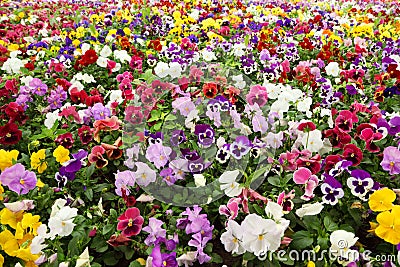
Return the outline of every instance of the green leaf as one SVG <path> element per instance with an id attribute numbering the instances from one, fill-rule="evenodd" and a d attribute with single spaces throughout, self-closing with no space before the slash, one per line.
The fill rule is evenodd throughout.
<path id="1" fill-rule="evenodd" d="M 223 263 L 223 260 L 221 256 L 216 253 L 212 253 L 211 258 L 212 256 L 212 262 L 217 263 Z"/>
<path id="2" fill-rule="evenodd" d="M 89 189 L 87 189 L 84 193 L 86 197 L 87 197 L 89 201 L 92 201 L 93 199 L 93 191 L 90 187 Z"/>
<path id="3" fill-rule="evenodd" d="M 109 225 L 105 225 L 103 228 L 102 234 L 105 235 L 106 235 L 115 229 L 115 226 L 111 224 L 107 224 Z"/>
<path id="4" fill-rule="evenodd" d="M 165 118 L 165 121 L 173 121 L 177 119 L 177 117 L 176 116 L 172 114 L 168 114 Z"/>
<path id="5" fill-rule="evenodd" d="M 91 164 L 87 169 L 86 167 L 86 179 L 90 179 L 95 170 L 95 164 Z"/>
<path id="6" fill-rule="evenodd" d="M 268 182 L 272 185 L 280 187 L 280 177 L 278 176 L 272 176 L 268 178 Z"/>
<path id="7" fill-rule="evenodd" d="M 131 262 L 129 266 L 127 267 L 142 267 L 142 265 L 136 260 L 132 262 Z"/>
<path id="8" fill-rule="evenodd" d="M 304 231 L 299 231 L 295 233 L 292 237 L 293 239 L 291 243 L 290 242 L 292 248 L 299 249 L 303 249 L 311 245 L 313 245 L 312 244 L 314 240 L 311 236 L 311 234 L 307 231 L 306 231 L 302 230 Z"/>
<path id="9" fill-rule="evenodd" d="M 324 222 L 323 222 L 325 227 L 328 232 L 332 232 L 336 230 L 338 230 L 338 225 L 332 220 L 330 216 L 325 216 L 324 218 Z"/>
<path id="10" fill-rule="evenodd" d="M 243 254 L 243 260 L 248 261 L 250 261 L 256 258 L 256 257 L 253 253 L 247 252 Z"/>

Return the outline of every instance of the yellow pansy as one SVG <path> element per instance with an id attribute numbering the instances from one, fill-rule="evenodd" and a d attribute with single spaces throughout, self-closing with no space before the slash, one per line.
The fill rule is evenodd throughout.
<path id="1" fill-rule="evenodd" d="M 0 267 L 3 267 L 4 262 L 4 258 L 0 253 Z"/>
<path id="2" fill-rule="evenodd" d="M 25 17 L 25 13 L 23 12 L 19 12 L 18 15 L 19 18 L 24 18 Z"/>
<path id="3" fill-rule="evenodd" d="M 78 47 L 81 42 L 77 39 L 76 38 L 73 42 L 72 40 L 72 44 L 76 47 Z"/>
<path id="4" fill-rule="evenodd" d="M 33 235 L 37 235 L 37 229 L 41 224 L 39 215 L 32 215 L 31 213 L 27 213 L 23 215 L 23 217 L 22 221 L 17 224 L 17 228 L 15 233 L 15 237 L 18 239 L 23 239 L 24 235 L 27 233 L 29 233 Z"/>
<path id="5" fill-rule="evenodd" d="M 377 236 L 394 245 L 396 245 L 400 243 L 400 206 L 398 205 L 394 205 L 391 211 L 385 211 L 377 215 L 377 222 L 379 223 L 378 227 L 375 229 L 375 233 Z"/>
<path id="6" fill-rule="evenodd" d="M 45 149 L 42 149 L 37 152 L 32 153 L 31 158 L 31 167 L 38 170 L 38 173 L 43 173 L 47 168 L 47 164 L 45 161 Z"/>
<path id="7" fill-rule="evenodd" d="M 17 44 L 10 44 L 9 46 L 8 44 L 8 49 L 10 52 L 15 51 L 19 49 L 19 45 Z"/>
<path id="8" fill-rule="evenodd" d="M 131 30 L 129 28 L 125 27 L 123 30 L 125 34 L 129 36 L 131 34 Z"/>
<path id="9" fill-rule="evenodd" d="M 374 192 L 370 197 L 368 202 L 369 206 L 372 211 L 386 211 L 392 209 L 393 205 L 393 202 L 396 198 L 396 194 L 391 190 L 387 188 L 383 188 Z"/>
<path id="10" fill-rule="evenodd" d="M 38 259 L 39 257 L 39 255 L 35 255 L 31 253 L 31 251 L 30 246 L 29 246 L 25 248 L 21 248 L 17 251 L 16 256 L 17 257 L 25 261 L 34 261 Z"/>
<path id="11" fill-rule="evenodd" d="M 45 184 L 39 179 L 38 178 L 36 185 L 39 189 L 39 190 L 44 187 Z"/>
<path id="12" fill-rule="evenodd" d="M 16 256 L 18 251 L 19 247 L 18 243 L 14 236 L 9 230 L 6 230 L 0 233 L 0 244 L 4 252 L 11 256 Z"/>
<path id="13" fill-rule="evenodd" d="M 56 161 L 62 164 L 63 163 L 69 160 L 70 160 L 69 154 L 70 154 L 69 150 L 60 145 L 54 150 L 53 155 L 56 159 Z"/>
<path id="14" fill-rule="evenodd" d="M 13 160 L 16 161 L 19 154 L 19 151 L 15 150 L 8 151 L 1 149 L 0 150 L 0 170 L 2 171 L 6 170 L 4 169 L 13 165 Z"/>
<path id="15" fill-rule="evenodd" d="M 6 208 L 3 208 L 0 212 L 0 220 L 1 224 L 6 225 L 8 225 L 14 229 L 16 229 L 18 222 L 20 222 L 22 220 L 24 211 L 14 212 L 11 211 Z"/>
<path id="16" fill-rule="evenodd" d="M 2 201 L 4 199 L 2 194 L 4 193 L 4 189 L 1 184 L 0 182 L 0 201 Z"/>

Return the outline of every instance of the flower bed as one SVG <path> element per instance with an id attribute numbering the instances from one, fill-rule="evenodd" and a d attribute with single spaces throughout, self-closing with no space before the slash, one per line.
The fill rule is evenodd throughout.
<path id="1" fill-rule="evenodd" d="M 0 266 L 264 266 L 393 266 L 400 264 L 400 180 L 400 38 L 400 7 L 397 2 L 353 1 L 349 2 L 265 1 L 71 1 L 4 1 L 0 11 Z"/>

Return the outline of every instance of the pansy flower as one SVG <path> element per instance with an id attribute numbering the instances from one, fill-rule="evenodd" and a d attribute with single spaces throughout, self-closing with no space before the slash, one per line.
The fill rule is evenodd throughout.
<path id="1" fill-rule="evenodd" d="M 322 201 L 323 203 L 332 205 L 333 206 L 337 204 L 339 199 L 343 197 L 344 196 L 344 192 L 342 188 L 342 186 L 339 181 L 338 181 L 334 178 L 328 175 L 325 175 L 326 177 L 323 184 L 321 186 L 321 190 L 323 194 Z"/>
<path id="2" fill-rule="evenodd" d="M 305 185 L 305 192 L 301 198 L 305 200 L 309 200 L 314 197 L 314 189 L 318 186 L 319 182 L 319 180 L 317 176 L 312 174 L 312 172 L 307 168 L 302 167 L 295 171 L 293 175 L 293 179 L 296 184 Z"/>
<path id="3" fill-rule="evenodd" d="M 140 216 L 140 212 L 138 208 L 134 207 L 130 208 L 128 208 L 123 214 L 118 217 L 118 221 L 117 230 L 121 230 L 123 235 L 127 237 L 131 237 L 131 236 L 139 234 L 142 228 L 142 227 L 144 220 L 142 216 Z"/>
<path id="4" fill-rule="evenodd" d="M 207 124 L 199 124 L 195 126 L 195 129 L 194 134 L 196 134 L 198 138 L 198 144 L 202 146 L 203 148 L 207 148 L 211 146 L 214 143 L 215 139 L 215 132 L 211 126 Z"/>
<path id="5" fill-rule="evenodd" d="M 347 180 L 347 186 L 351 189 L 351 193 L 355 196 L 359 197 L 361 199 L 365 200 L 365 196 L 368 191 L 374 186 L 374 182 L 369 173 L 363 170 L 353 170 L 351 173 L 351 178 L 350 176 Z"/>
<path id="6" fill-rule="evenodd" d="M 247 154 L 250 150 L 252 146 L 251 141 L 245 136 L 238 136 L 232 144 L 230 144 L 230 147 L 229 147 L 231 155 L 236 159 L 240 159 Z"/>

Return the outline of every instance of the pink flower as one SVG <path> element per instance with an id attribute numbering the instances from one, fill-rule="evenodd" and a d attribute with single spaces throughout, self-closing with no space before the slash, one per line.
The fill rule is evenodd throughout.
<path id="1" fill-rule="evenodd" d="M 312 175 L 312 172 L 308 169 L 304 167 L 300 167 L 297 171 L 294 172 L 293 177 L 294 182 L 297 184 L 305 185 L 305 192 L 303 196 L 301 198 L 305 200 L 308 200 L 314 197 L 313 191 L 318 185 L 319 181 L 316 175 Z"/>
<path id="2" fill-rule="evenodd" d="M 249 93 L 247 94 L 246 98 L 247 102 L 251 105 L 253 105 L 256 103 L 261 107 L 265 105 L 267 102 L 268 98 L 267 91 L 265 87 L 260 85 L 254 85 L 256 86 L 252 86 Z"/>
<path id="3" fill-rule="evenodd" d="M 139 234 L 142 228 L 142 226 L 144 222 L 144 220 L 142 216 L 140 216 L 140 212 L 138 208 L 134 207 L 126 210 L 122 215 L 118 217 L 118 221 L 117 230 L 122 230 L 122 235 L 128 237 Z"/>
<path id="4" fill-rule="evenodd" d="M 101 146 L 94 146 L 91 151 L 91 153 L 88 157 L 89 162 L 91 163 L 95 163 L 97 168 L 101 168 L 106 166 L 108 164 L 108 160 L 106 159 L 104 159 L 103 154 L 105 154 L 106 150 Z"/>
<path id="5" fill-rule="evenodd" d="M 221 205 L 219 208 L 219 213 L 222 215 L 226 215 L 228 218 L 228 220 L 232 220 L 236 218 L 238 214 L 239 206 L 240 202 L 241 202 L 240 198 L 231 198 L 228 202 L 228 204 L 226 205 Z"/>

